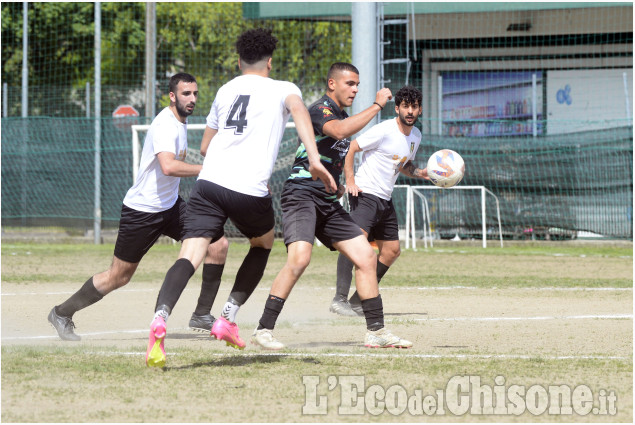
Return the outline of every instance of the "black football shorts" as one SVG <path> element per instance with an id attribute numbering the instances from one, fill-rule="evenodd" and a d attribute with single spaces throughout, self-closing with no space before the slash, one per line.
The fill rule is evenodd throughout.
<path id="1" fill-rule="evenodd" d="M 262 236 L 274 228 L 275 220 L 271 196 L 259 197 L 237 192 L 203 179 L 198 179 L 192 189 L 186 212 L 183 239 L 195 237 L 211 237 L 214 242 L 224 235 L 224 225 L 228 218 L 243 235 L 250 239 Z"/>
<path id="2" fill-rule="evenodd" d="M 350 210 L 350 214 L 353 219 L 368 235 L 370 240 L 375 240 L 390 241 L 399 240 L 397 215 L 392 200 L 386 200 L 373 195 L 360 192 L 357 197 L 348 195 Z"/>
<path id="3" fill-rule="evenodd" d="M 124 261 L 132 263 L 138 263 L 154 244 L 161 235 L 166 235 L 180 242 L 183 232 L 183 221 L 186 209 L 185 201 L 180 196 L 173 207 L 167 210 L 157 213 L 148 213 L 135 210 L 123 205 L 120 220 L 119 228 L 114 251 L 114 256 Z"/>
<path id="4" fill-rule="evenodd" d="M 282 219 L 285 245 L 298 241 L 313 243 L 316 237 L 329 249 L 335 250 L 332 243 L 352 239 L 363 234 L 358 226 L 344 209 L 339 202 L 335 202 L 325 199 L 317 193 L 294 184 L 285 184 L 281 196 Z"/>

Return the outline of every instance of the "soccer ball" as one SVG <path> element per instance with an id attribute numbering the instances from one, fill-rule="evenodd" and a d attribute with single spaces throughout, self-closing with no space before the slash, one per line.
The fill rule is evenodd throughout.
<path id="1" fill-rule="evenodd" d="M 438 187 L 447 188 L 457 185 L 462 179 L 464 175 L 465 169 L 464 159 L 456 152 L 448 149 L 443 149 L 434 153 L 429 159 L 427 163 L 427 171 L 431 182 Z"/>

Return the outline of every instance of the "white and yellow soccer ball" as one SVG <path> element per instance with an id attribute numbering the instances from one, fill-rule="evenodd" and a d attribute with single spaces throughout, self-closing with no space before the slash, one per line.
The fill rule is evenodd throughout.
<path id="1" fill-rule="evenodd" d="M 444 188 L 452 187 L 458 184 L 463 178 L 465 171 L 465 164 L 463 158 L 455 151 L 447 149 L 442 149 L 431 155 L 427 163 L 427 172 L 431 182 L 436 186 Z"/>

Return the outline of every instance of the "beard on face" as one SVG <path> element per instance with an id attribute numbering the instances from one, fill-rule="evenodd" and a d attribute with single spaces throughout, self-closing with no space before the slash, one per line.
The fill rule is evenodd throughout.
<path id="1" fill-rule="evenodd" d="M 178 112 L 180 116 L 186 117 L 192 114 L 194 109 L 194 105 L 192 105 L 193 107 L 191 111 L 189 111 L 185 108 L 190 104 L 183 105 L 185 104 L 182 104 L 177 101 L 175 105 Z"/>
<path id="2" fill-rule="evenodd" d="M 418 118 L 417 116 L 411 115 L 401 116 L 403 115 L 399 114 L 399 119 L 403 125 L 410 126 L 415 126 L 413 125 L 417 122 Z M 412 120 L 412 122 L 410 124 L 407 120 L 407 118 L 413 119 Z"/>

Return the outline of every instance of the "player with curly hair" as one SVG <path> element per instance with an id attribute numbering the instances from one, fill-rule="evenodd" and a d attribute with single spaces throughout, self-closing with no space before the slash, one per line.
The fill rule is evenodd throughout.
<path id="1" fill-rule="evenodd" d="M 397 215 L 391 197 L 399 173 L 412 177 L 428 179 L 427 170 L 416 168 L 412 162 L 415 157 L 421 138 L 421 132 L 414 126 L 421 113 L 422 92 L 411 86 L 404 86 L 395 95 L 395 118 L 375 125 L 352 142 L 346 157 L 344 168 L 351 217 L 359 225 L 365 236 L 374 240 L 379 250 L 377 261 L 377 279 L 378 283 L 400 255 Z M 336 294 L 333 302 L 346 303 L 351 283 L 353 264 L 345 255 L 338 255 Z M 363 316 L 362 302 L 357 291 L 348 301 L 351 314 L 347 314 L 345 309 L 337 310 L 337 314 Z M 353 170 L 354 155 L 358 152 L 363 152 L 360 166 L 355 174 Z"/>
<path id="2" fill-rule="evenodd" d="M 211 107 L 201 146 L 207 151 L 201 172 L 192 190 L 185 217 L 183 242 L 178 259 L 168 271 L 158 296 L 151 326 L 146 357 L 146 365 L 164 367 L 166 360 L 164 345 L 167 320 L 189 280 L 204 259 L 207 246 L 222 237 L 224 225 L 228 218 L 249 239 L 250 249 L 236 275 L 236 280 L 220 317 L 214 323 L 210 335 L 238 349 L 244 348 L 245 344 L 239 335 L 235 319 L 237 312 L 253 292 L 263 275 L 274 240 L 274 214 L 272 200 L 267 185 L 272 172 L 287 121 L 292 115 L 299 136 L 306 148 L 311 179 L 321 179 L 326 192 L 335 192 L 337 187 L 332 177 L 321 163 L 312 129 L 309 113 L 303 102 L 299 88 L 290 82 L 273 80 L 269 76 L 272 66 L 272 56 L 278 40 L 267 29 L 253 29 L 245 32 L 238 37 L 236 48 L 239 55 L 238 65 L 243 73 L 221 87 Z"/>

